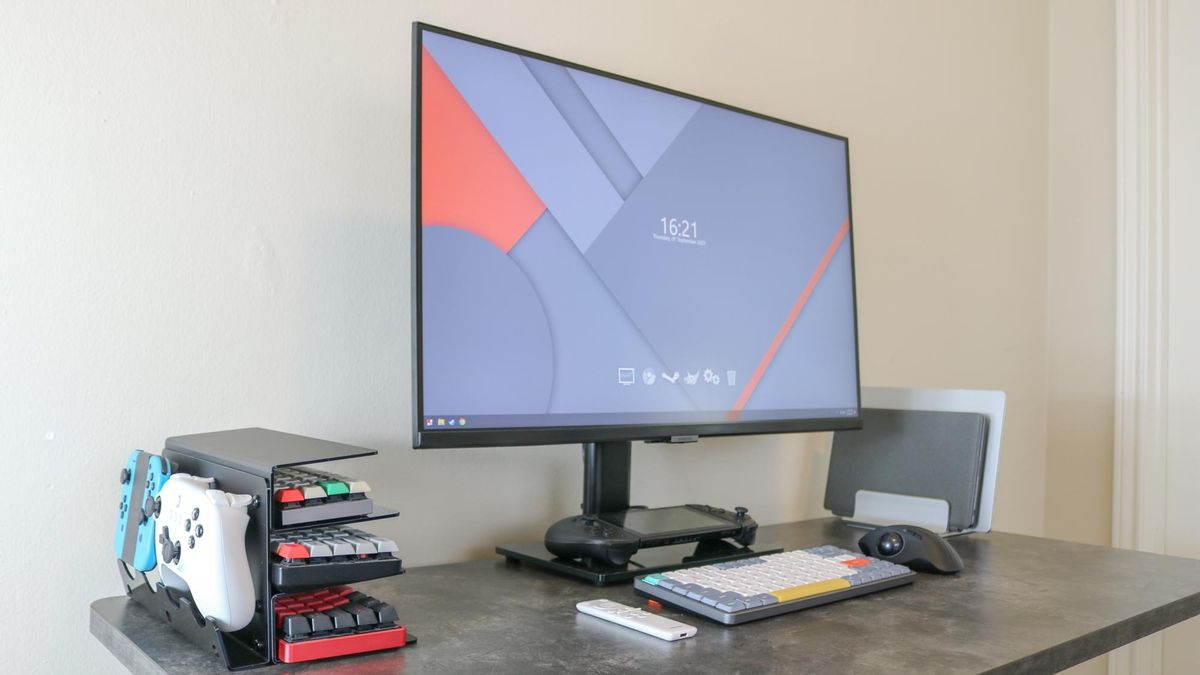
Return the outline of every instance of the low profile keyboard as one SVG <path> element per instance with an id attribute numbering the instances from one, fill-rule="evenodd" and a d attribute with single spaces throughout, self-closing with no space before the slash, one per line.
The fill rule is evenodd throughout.
<path id="1" fill-rule="evenodd" d="M 664 603 L 723 624 L 738 624 L 841 600 L 912 583 L 916 575 L 907 567 L 869 557 L 830 545 L 786 552 L 643 576 L 635 579 L 635 591 Z"/>

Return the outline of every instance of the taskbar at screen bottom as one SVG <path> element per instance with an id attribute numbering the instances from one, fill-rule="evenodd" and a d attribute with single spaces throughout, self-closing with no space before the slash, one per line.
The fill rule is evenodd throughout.
<path id="1" fill-rule="evenodd" d="M 464 414 L 446 415 L 424 415 L 422 429 L 428 431 L 467 429 L 515 429 L 610 426 L 700 424 L 721 424 L 741 422 L 786 421 L 858 417 L 859 407 L 851 406 L 833 408 L 780 410 L 707 411 L 654 412 L 648 413 L 564 413 L 489 415 Z"/>

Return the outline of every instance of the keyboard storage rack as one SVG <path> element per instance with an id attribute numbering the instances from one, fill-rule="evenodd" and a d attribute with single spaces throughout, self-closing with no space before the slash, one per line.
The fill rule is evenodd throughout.
<path id="1" fill-rule="evenodd" d="M 277 507 L 273 498 L 275 469 L 279 469 L 377 455 L 376 450 L 326 441 L 264 429 L 252 428 L 168 438 L 162 455 L 170 461 L 172 472 L 216 478 L 217 488 L 227 492 L 251 495 L 256 499 L 250 508 L 246 536 L 247 554 L 256 597 L 255 614 L 249 625 L 235 632 L 223 633 L 204 619 L 187 594 L 180 594 L 139 572 L 133 576 L 122 561 L 116 561 L 123 584 L 129 597 L 188 639 L 218 657 L 228 670 L 242 670 L 276 663 L 277 627 L 273 605 L 280 596 L 296 592 L 292 587 L 284 591 L 275 588 L 271 579 L 271 552 L 268 545 L 272 534 L 317 527 L 344 526 L 398 516 L 398 511 L 378 505 L 367 515 L 289 526 L 278 526 Z M 406 646 L 417 640 L 407 633 Z M 404 573 L 398 565 L 394 574 Z"/>

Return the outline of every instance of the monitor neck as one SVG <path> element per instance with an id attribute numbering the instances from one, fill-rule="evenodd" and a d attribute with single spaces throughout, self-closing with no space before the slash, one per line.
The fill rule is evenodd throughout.
<path id="1" fill-rule="evenodd" d="M 630 506 L 631 443 L 627 441 L 583 443 L 584 483 L 582 513 L 588 515 L 627 510 Z"/>

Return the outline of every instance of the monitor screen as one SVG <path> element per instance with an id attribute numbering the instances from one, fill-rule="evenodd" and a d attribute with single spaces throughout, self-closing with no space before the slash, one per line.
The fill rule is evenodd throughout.
<path id="1" fill-rule="evenodd" d="M 517 444 L 836 429 L 860 426 L 857 347 L 847 140 L 839 136 L 419 23 L 414 31 L 414 443 L 417 447 Z"/>

